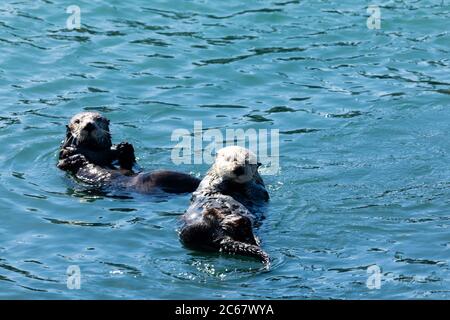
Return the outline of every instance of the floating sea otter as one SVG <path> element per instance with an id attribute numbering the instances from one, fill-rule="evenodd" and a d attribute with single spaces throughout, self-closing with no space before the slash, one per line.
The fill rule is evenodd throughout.
<path id="1" fill-rule="evenodd" d="M 109 127 L 110 121 L 99 113 L 95 112 L 84 112 L 74 115 L 66 127 L 66 136 L 61 146 L 59 157 L 60 160 L 65 159 L 72 155 L 79 154 L 85 156 L 88 161 L 96 165 L 116 169 L 112 162 L 118 161 L 121 169 L 131 170 L 135 160 L 134 149 L 132 145 L 126 142 L 122 142 L 116 146 L 112 145 Z"/>
<path id="2" fill-rule="evenodd" d="M 100 187 L 107 187 L 118 188 L 128 191 L 147 193 L 154 193 L 160 191 L 171 193 L 182 193 L 193 192 L 198 187 L 200 180 L 188 174 L 173 171 L 161 170 L 145 173 L 134 173 L 132 169 L 135 160 L 134 149 L 131 144 L 125 142 L 112 146 L 108 119 L 95 112 L 83 112 L 74 116 L 67 127 L 66 137 L 61 147 L 59 157 L 58 168 L 72 173 L 80 180 L 86 183 Z M 120 168 L 115 167 L 113 162 L 117 160 Z"/>
<path id="3" fill-rule="evenodd" d="M 257 219 L 261 217 L 261 208 L 270 199 L 262 179 L 258 172 L 259 163 L 257 163 L 255 155 L 247 149 L 231 145 L 218 151 L 215 162 L 194 193 L 189 207 L 183 217 L 183 225 L 180 231 L 180 238 L 185 245 L 194 249 L 215 250 L 228 253 L 256 257 L 264 263 L 269 265 L 269 256 L 260 248 L 259 243 L 253 232 L 253 227 Z"/>

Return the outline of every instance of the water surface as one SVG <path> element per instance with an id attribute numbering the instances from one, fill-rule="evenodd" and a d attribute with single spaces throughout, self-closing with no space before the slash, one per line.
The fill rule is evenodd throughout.
<path id="1" fill-rule="evenodd" d="M 81 9 L 81 30 L 66 30 L 67 8 L 73 1 L 44 0 L 40 1 L 3 1 L 0 5 L 0 222 L 0 298 L 61 299 L 163 299 L 167 298 L 304 299 L 372 299 L 449 298 L 450 151 L 450 46 L 450 5 L 448 1 L 379 1 L 382 17 L 380 30 L 369 30 L 366 24 L 369 1 L 203 1 L 76 1 Z M 259 233 L 265 250 L 274 258 L 269 272 L 253 261 L 186 250 L 179 242 L 175 227 L 189 203 L 189 195 L 166 198 L 144 196 L 122 197 L 103 194 L 80 185 L 55 168 L 57 151 L 69 117 L 82 110 L 99 110 L 111 119 L 114 142 L 126 140 L 134 144 L 141 166 L 149 170 L 164 167 L 203 176 L 209 165 L 174 165 L 170 160 L 172 131 L 178 128 L 192 130 L 194 121 L 202 120 L 205 128 L 280 129 L 280 175 L 264 177 L 272 199 Z M 79 265 L 83 277 L 80 291 L 66 288 L 66 271 L 69 265 Z M 380 290 L 366 288 L 368 266 L 378 265 L 383 273 Z"/>

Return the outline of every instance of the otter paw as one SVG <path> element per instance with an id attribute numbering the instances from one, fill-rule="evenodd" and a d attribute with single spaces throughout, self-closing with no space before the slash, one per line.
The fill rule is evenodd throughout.
<path id="1" fill-rule="evenodd" d="M 117 143 L 116 149 L 119 154 L 124 155 L 128 155 L 132 154 L 134 157 L 134 149 L 133 145 L 127 142 L 122 142 L 118 144 Z"/>
<path id="2" fill-rule="evenodd" d="M 65 159 L 76 154 L 77 154 L 77 148 L 69 146 L 60 150 L 59 159 Z"/>
<path id="3" fill-rule="evenodd" d="M 75 172 L 82 167 L 88 164 L 87 160 L 84 156 L 80 154 L 76 154 L 68 157 L 59 161 L 57 167 L 62 170 L 68 171 Z"/>
<path id="4" fill-rule="evenodd" d="M 118 156 L 119 166 L 120 164 L 121 169 L 131 170 L 133 165 L 136 161 L 135 156 L 134 149 L 133 145 L 127 142 L 120 142 L 116 147 L 117 152 Z"/>

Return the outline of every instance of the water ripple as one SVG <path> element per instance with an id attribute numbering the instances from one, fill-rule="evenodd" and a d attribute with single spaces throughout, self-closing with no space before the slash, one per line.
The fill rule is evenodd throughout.
<path id="1" fill-rule="evenodd" d="M 449 299 L 449 239 L 449 115 L 449 32 L 445 29 L 450 15 L 446 2 L 411 2 L 389 1 L 380 5 L 383 19 L 380 30 L 367 30 L 367 7 L 346 0 L 341 2 L 284 0 L 258 2 L 154 1 L 137 0 L 112 4 L 93 1 L 81 4 L 81 28 L 68 31 L 64 7 L 48 0 L 37 3 L 18 1 L 0 5 L 1 82 L 0 131 L 0 198 L 0 281 L 2 288 L 0 298 L 79 299 L 217 298 L 226 299 L 362 299 Z M 169 197 L 126 194 L 83 186 L 55 168 L 57 153 L 67 122 L 76 111 L 96 110 L 110 117 L 114 143 L 125 140 L 134 144 L 140 165 L 149 170 L 162 168 L 190 172 L 200 177 L 209 169 L 207 164 L 175 164 L 170 160 L 175 143 L 170 136 L 178 128 L 190 130 L 183 138 L 192 139 L 194 121 L 203 121 L 203 129 L 279 129 L 280 174 L 263 176 L 271 196 L 268 213 L 257 232 L 274 262 L 268 271 L 250 259 L 186 250 L 179 241 L 176 227 L 189 202 L 189 196 Z M 67 266 L 78 265 L 89 282 L 82 290 L 64 290 Z M 382 290 L 367 290 L 367 267 L 376 264 L 383 270 Z"/>

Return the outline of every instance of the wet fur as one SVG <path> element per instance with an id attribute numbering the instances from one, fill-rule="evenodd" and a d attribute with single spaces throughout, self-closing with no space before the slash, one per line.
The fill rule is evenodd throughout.
<path id="1" fill-rule="evenodd" d="M 227 169 L 223 169 L 229 161 L 228 157 L 219 168 L 217 157 L 216 162 L 208 172 L 193 195 L 190 206 L 183 217 L 183 225 L 180 231 L 180 239 L 188 248 L 210 250 L 253 257 L 258 259 L 267 265 L 269 264 L 269 256 L 260 248 L 259 243 L 253 232 L 254 225 L 262 218 L 262 210 L 269 197 L 261 177 L 254 167 L 250 168 L 245 182 L 235 182 L 243 180 L 239 177 L 230 175 Z M 245 151 L 234 148 L 225 150 L 224 154 L 236 152 L 241 153 Z"/>
<path id="2" fill-rule="evenodd" d="M 112 162 L 118 161 L 121 169 L 131 170 L 135 162 L 134 147 L 130 144 L 123 142 L 116 146 L 112 145 L 109 127 L 109 120 L 96 112 L 83 112 L 73 116 L 66 128 L 66 136 L 61 146 L 59 156 L 60 160 L 76 154 L 83 154 L 90 162 L 103 167 L 107 167 L 112 169 L 116 169 Z M 89 122 L 94 127 L 93 134 L 86 133 L 84 129 Z"/>
<path id="3" fill-rule="evenodd" d="M 131 144 L 124 142 L 112 147 L 109 129 L 109 120 L 95 112 L 84 112 L 74 116 L 67 127 L 66 137 L 60 149 L 58 168 L 70 172 L 83 182 L 99 187 L 113 188 L 131 192 L 150 193 L 162 192 L 173 193 L 183 193 L 196 191 L 200 180 L 190 175 L 173 171 L 163 170 L 145 173 L 134 173 L 132 168 L 135 163 L 134 149 Z M 85 129 L 88 124 L 92 129 L 88 135 Z M 119 169 L 112 164 L 118 159 Z"/>
<path id="4" fill-rule="evenodd" d="M 186 193 L 193 192 L 198 187 L 200 180 L 190 175 L 174 171 L 164 170 L 160 170 L 144 173 L 125 173 L 121 170 L 109 169 L 99 166 L 89 162 L 86 157 L 80 154 L 76 154 L 60 161 L 58 166 L 62 169 L 70 172 L 74 174 L 76 178 L 85 183 L 101 188 L 111 188 L 116 190 L 120 190 L 128 192 L 135 192 L 147 194 L 153 194 L 161 192 L 170 193 Z"/>

